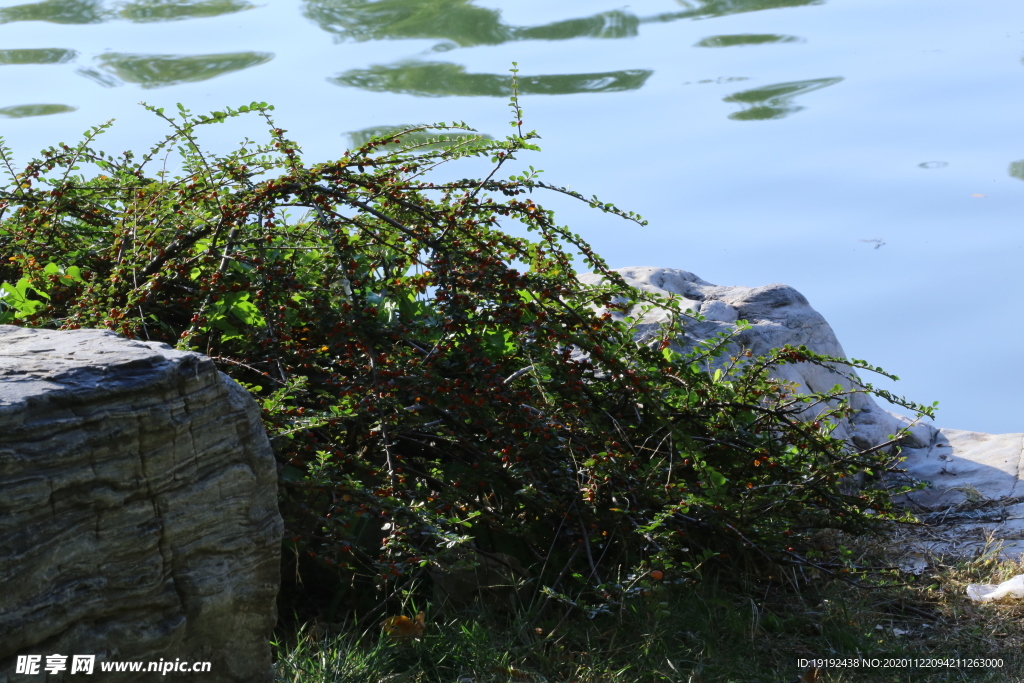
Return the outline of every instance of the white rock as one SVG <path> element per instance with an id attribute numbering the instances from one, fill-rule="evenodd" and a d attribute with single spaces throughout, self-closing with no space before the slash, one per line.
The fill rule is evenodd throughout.
<path id="1" fill-rule="evenodd" d="M 916 504 L 933 509 L 968 503 L 978 503 L 984 500 L 1003 500 L 1024 495 L 1024 489 L 1019 480 L 1024 434 L 990 434 L 948 429 L 938 429 L 932 444 L 921 448 L 905 448 L 903 453 L 907 458 L 903 466 L 912 477 L 933 482 L 932 487 L 908 495 Z"/>
<path id="2" fill-rule="evenodd" d="M 989 551 L 1004 557 L 1024 557 L 1024 486 L 1019 482 L 1024 462 L 1024 433 L 992 434 L 937 428 L 927 423 L 917 423 L 902 443 L 908 477 L 929 482 L 929 488 L 897 499 L 923 513 L 928 526 L 901 532 L 901 537 L 920 552 L 963 555 Z M 734 330 L 736 320 L 747 320 L 752 326 L 737 335 L 736 342 L 757 356 L 787 344 L 805 347 L 820 354 L 846 358 L 845 352 L 827 322 L 796 289 L 780 284 L 752 287 L 714 285 L 684 270 L 650 267 L 630 267 L 616 270 L 628 284 L 649 292 L 679 297 L 681 308 L 698 312 L 706 318 L 704 322 L 688 321 L 677 349 L 685 353 L 721 332 Z M 877 445 L 912 422 L 910 418 L 881 409 L 870 395 L 854 394 L 849 401 L 856 412 L 833 432 L 861 449 Z M 780 366 L 775 377 L 796 383 L 801 391 L 825 392 L 838 383 L 848 390 L 852 384 L 820 366 L 804 363 Z M 639 305 L 627 314 L 637 320 L 636 337 L 640 341 L 657 335 L 659 327 L 669 319 L 665 309 L 655 309 L 642 315 Z M 588 273 L 578 277 L 583 283 L 598 284 L 601 277 Z M 626 315 L 612 314 L 620 320 Z"/>
<path id="3" fill-rule="evenodd" d="M 725 331 L 736 330 L 736 320 L 746 320 L 752 327 L 737 335 L 731 354 L 747 348 L 756 356 L 785 345 L 804 346 L 816 353 L 846 358 L 846 354 L 831 328 L 822 316 L 812 308 L 804 296 L 791 287 L 779 283 L 756 287 L 714 285 L 689 272 L 676 269 L 648 267 L 629 267 L 616 270 L 627 283 L 644 291 L 679 297 L 681 309 L 698 312 L 707 319 L 702 322 L 688 320 L 677 351 L 689 352 L 700 342 Z M 856 412 L 836 428 L 834 435 L 849 441 L 857 448 L 868 448 L 882 443 L 909 423 L 910 419 L 881 409 L 871 396 L 860 393 L 849 396 L 850 405 Z M 795 383 L 801 393 L 826 392 L 838 383 L 846 390 L 854 389 L 853 384 L 838 374 L 813 363 L 779 365 L 773 374 L 776 378 Z M 627 315 L 637 320 L 636 333 L 638 340 L 654 337 L 662 324 L 668 322 L 670 313 L 659 307 L 643 315 L 638 304 Z M 923 446 L 930 444 L 934 428 L 927 424 L 918 423 L 907 440 L 910 445 Z M 601 283 L 600 275 L 588 273 L 578 277 L 585 284 Z M 622 320 L 626 315 L 614 313 L 613 317 Z M 849 366 L 840 366 L 842 372 L 849 372 Z M 826 409 L 820 405 L 816 412 Z"/>
<path id="4" fill-rule="evenodd" d="M 929 482 L 929 488 L 906 495 L 901 501 L 916 506 L 929 526 L 923 529 L 910 529 L 903 533 L 908 543 L 936 554 L 974 555 L 989 552 L 1000 557 L 1017 558 L 1024 556 L 1024 487 L 1019 480 L 1024 456 L 1024 433 L 993 434 L 938 428 L 931 444 L 921 448 L 904 448 L 903 455 L 907 458 L 901 465 L 911 477 Z"/>

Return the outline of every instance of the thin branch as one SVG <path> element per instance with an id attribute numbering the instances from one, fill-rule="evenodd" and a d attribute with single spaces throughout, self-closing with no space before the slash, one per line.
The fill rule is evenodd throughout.
<path id="1" fill-rule="evenodd" d="M 503 381 L 503 384 L 507 385 L 514 381 L 525 374 L 534 369 L 535 366 L 531 364 L 515 372 L 508 377 Z"/>

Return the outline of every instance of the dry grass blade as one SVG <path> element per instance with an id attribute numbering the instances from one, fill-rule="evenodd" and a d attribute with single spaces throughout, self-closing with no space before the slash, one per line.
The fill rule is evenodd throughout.
<path id="1" fill-rule="evenodd" d="M 798 683 L 818 683 L 823 680 L 822 675 L 822 669 L 819 667 L 809 667 L 798 679 Z"/>

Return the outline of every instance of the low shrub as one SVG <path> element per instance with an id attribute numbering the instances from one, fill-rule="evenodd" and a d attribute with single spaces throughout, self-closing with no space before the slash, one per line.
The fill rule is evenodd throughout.
<path id="1" fill-rule="evenodd" d="M 785 362 L 833 363 L 837 360 L 787 346 L 761 358 L 724 358 L 729 338 L 712 339 L 684 358 L 671 345 L 689 319 L 672 300 L 631 288 L 581 239 L 531 198 L 535 190 L 556 191 L 643 225 L 641 217 L 542 180 L 534 168 L 504 176 L 521 153 L 535 150 L 536 133 L 524 131 L 513 79 L 512 135 L 490 141 L 462 123 L 414 127 L 374 137 L 336 161 L 308 164 L 262 102 L 197 117 L 180 105 L 176 116 L 148 107 L 171 127 L 170 133 L 142 157 L 107 155 L 94 147 L 109 124 L 94 128 L 80 144 L 51 147 L 18 171 L 7 149 L 1 156 L 10 180 L 0 193 L 0 323 L 57 329 L 102 328 L 205 353 L 257 398 L 279 467 L 287 552 L 354 595 L 373 595 L 373 603 L 347 603 L 335 593 L 334 610 L 378 604 L 463 544 L 516 557 L 536 573 L 534 589 L 591 615 L 628 596 L 652 567 L 664 576 L 697 577 L 702 567 L 716 564 L 744 571 L 767 562 L 808 564 L 841 573 L 850 563 L 812 550 L 813 534 L 829 527 L 862 534 L 897 518 L 884 485 L 852 490 L 842 484 L 859 471 L 891 468 L 892 449 L 853 451 L 828 430 L 850 411 L 842 390 L 802 397 L 768 375 Z M 245 114 L 263 117 L 270 140 L 216 155 L 199 148 L 199 131 Z M 654 342 L 636 343 L 632 319 L 614 320 L 608 311 L 626 311 L 639 302 L 674 312 Z M 440 180 L 438 167 L 476 157 L 494 165 L 483 179 Z M 573 251 L 606 281 L 601 287 L 580 284 L 573 268 Z M 856 382 L 856 386 L 928 415 L 932 411 Z M 799 419 L 810 406 L 828 408 L 813 422 Z M 860 361 L 847 362 L 852 369 L 878 370 Z"/>

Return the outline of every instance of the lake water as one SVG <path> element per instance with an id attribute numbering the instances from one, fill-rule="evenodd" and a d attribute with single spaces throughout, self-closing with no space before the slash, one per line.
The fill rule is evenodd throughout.
<path id="1" fill-rule="evenodd" d="M 918 402 L 940 401 L 939 426 L 993 432 L 1023 432 L 1024 238 L 1024 4 L 1019 0 L 968 3 L 943 0 L 643 0 L 626 5 L 590 0 L 308 0 L 167 0 L 157 1 L 49 0 L 28 4 L 0 0 L 0 133 L 22 160 L 47 145 L 78 140 L 83 130 L 113 117 L 119 122 L 101 148 L 113 153 L 146 147 L 165 131 L 137 102 L 172 108 L 180 101 L 197 113 L 258 100 L 275 104 L 277 120 L 314 160 L 339 156 L 361 132 L 381 126 L 460 119 L 497 138 L 508 133 L 507 76 L 512 61 L 520 62 L 526 128 L 539 131 L 544 152 L 523 160 L 545 170 L 547 179 L 640 213 L 651 222 L 642 229 L 553 196 L 544 203 L 616 266 L 649 265 L 686 269 L 717 285 L 785 283 L 798 288 L 828 320 L 848 353 L 900 375 L 900 383 L 876 382 Z M 223 145 L 252 131 L 223 128 Z"/>

